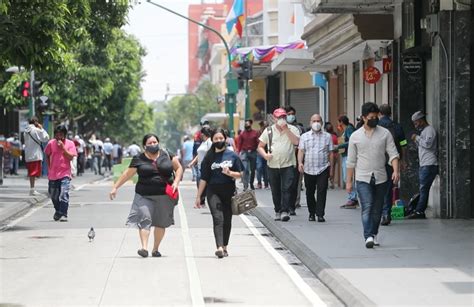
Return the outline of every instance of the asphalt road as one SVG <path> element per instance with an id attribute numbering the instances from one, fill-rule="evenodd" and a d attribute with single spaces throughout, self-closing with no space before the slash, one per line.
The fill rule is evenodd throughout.
<path id="1" fill-rule="evenodd" d="M 195 195 L 195 184 L 186 179 L 181 186 L 182 202 L 175 208 L 175 225 L 167 229 L 165 237 L 160 248 L 163 258 L 141 258 L 136 254 L 140 246 L 137 229 L 126 228 L 124 224 L 130 208 L 134 186 L 129 184 L 119 189 L 117 200 L 111 201 L 107 197 L 112 183 L 108 181 L 80 186 L 72 193 L 68 222 L 55 222 L 52 218 L 54 210 L 49 202 L 35 208 L 11 223 L 0 235 L 0 306 L 125 306 L 170 306 L 234 305 L 255 306 L 342 306 L 340 302 L 301 262 L 276 240 L 256 218 L 250 215 L 234 216 L 229 252 L 230 256 L 223 259 L 216 259 L 211 216 L 208 209 L 194 209 L 192 205 Z M 90 226 L 96 229 L 96 239 L 90 243 L 87 235 Z"/>

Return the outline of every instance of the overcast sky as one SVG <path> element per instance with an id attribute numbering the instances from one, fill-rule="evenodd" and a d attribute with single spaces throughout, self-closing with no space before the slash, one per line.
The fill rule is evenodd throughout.
<path id="1" fill-rule="evenodd" d="M 143 93 L 143 98 L 148 102 L 155 100 L 163 100 L 166 92 L 166 85 L 169 84 L 171 93 L 183 93 L 188 82 L 188 27 L 188 21 L 150 4 L 145 0 L 141 0 L 141 4 L 134 5 L 128 15 L 129 23 L 125 28 L 126 31 L 136 36 L 147 51 L 147 55 L 143 60 L 143 67 L 146 73 L 145 81 L 142 83 Z M 179 13 L 187 16 L 188 8 L 189 4 L 200 3 L 200 0 L 154 0 L 154 1 Z M 213 1 L 205 1 L 208 3 Z"/>

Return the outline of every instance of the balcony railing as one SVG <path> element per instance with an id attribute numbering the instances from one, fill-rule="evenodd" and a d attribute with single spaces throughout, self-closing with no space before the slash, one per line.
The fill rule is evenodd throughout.
<path id="1" fill-rule="evenodd" d="M 378 14 L 383 13 L 391 13 L 396 5 L 399 5 L 404 1 L 400 0 L 338 0 L 302 0 L 305 10 L 309 13 L 315 14 L 318 13 L 332 13 L 339 14 L 376 13 Z"/>

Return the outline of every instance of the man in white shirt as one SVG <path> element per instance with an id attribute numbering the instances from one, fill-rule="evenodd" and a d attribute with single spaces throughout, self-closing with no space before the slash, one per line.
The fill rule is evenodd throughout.
<path id="1" fill-rule="evenodd" d="M 353 175 L 355 169 L 356 179 L 356 188 L 360 200 L 362 211 L 362 222 L 364 231 L 365 247 L 372 248 L 378 244 L 376 235 L 377 236 L 382 213 L 383 204 L 388 185 L 388 180 L 385 165 L 387 152 L 389 159 L 389 163 L 393 168 L 392 181 L 397 185 L 399 178 L 399 155 L 392 136 L 389 130 L 378 125 L 378 121 L 379 109 L 375 103 L 368 102 L 363 104 L 362 109 L 362 118 L 364 125 L 353 133 L 349 140 L 347 167 L 346 189 L 349 194 L 353 190 L 352 183 Z"/>
<path id="2" fill-rule="evenodd" d="M 137 145 L 135 141 L 127 149 L 129 157 L 133 157 L 141 153 L 141 148 Z"/>
<path id="3" fill-rule="evenodd" d="M 26 165 L 28 172 L 28 176 L 30 180 L 30 195 L 41 195 L 35 189 L 35 180 L 37 177 L 41 177 L 42 170 L 43 152 L 42 143 L 46 142 L 50 139 L 48 133 L 44 130 L 37 117 L 35 115 L 30 119 L 28 127 L 25 130 L 24 134 L 25 146 L 25 157 Z"/>
<path id="4" fill-rule="evenodd" d="M 306 190 L 306 196 L 309 213 L 309 221 L 315 221 L 315 214 L 318 218 L 318 222 L 325 222 L 324 218 L 327 192 L 328 188 L 328 179 L 333 178 L 332 167 L 334 163 L 332 154 L 333 146 L 332 138 L 330 134 L 322 130 L 323 121 L 319 114 L 314 114 L 311 118 L 310 122 L 311 130 L 305 133 L 300 137 L 298 155 L 298 165 L 300 173 L 304 174 L 304 179 Z M 315 198 L 316 187 L 317 189 L 317 202 Z"/>
<path id="5" fill-rule="evenodd" d="M 287 124 L 286 120 L 287 114 L 284 109 L 280 108 L 273 111 L 273 116 L 276 123 L 263 131 L 259 139 L 258 152 L 268 163 L 268 172 L 275 212 L 275 220 L 285 222 L 290 220 L 290 215 L 291 187 L 295 176 L 296 160 L 294 145 L 298 145 L 300 133 L 296 127 Z M 264 149 L 268 144 L 268 154 Z"/>
<path id="6" fill-rule="evenodd" d="M 111 142 L 110 138 L 106 138 L 104 143 L 103 145 L 104 147 L 103 148 L 105 159 L 104 163 L 105 165 L 105 170 L 110 172 L 111 171 L 112 163 L 112 159 L 113 145 Z"/>

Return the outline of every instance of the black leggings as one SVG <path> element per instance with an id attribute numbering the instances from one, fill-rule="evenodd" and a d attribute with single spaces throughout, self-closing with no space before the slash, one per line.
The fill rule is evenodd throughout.
<path id="1" fill-rule="evenodd" d="M 231 199 L 235 191 L 235 184 L 220 184 L 218 185 L 209 185 L 207 188 L 207 200 L 212 215 L 214 234 L 217 248 L 228 245 L 232 226 L 232 218 Z"/>

